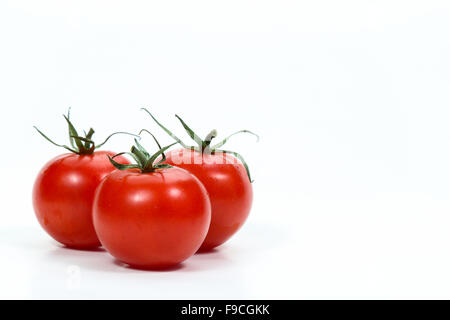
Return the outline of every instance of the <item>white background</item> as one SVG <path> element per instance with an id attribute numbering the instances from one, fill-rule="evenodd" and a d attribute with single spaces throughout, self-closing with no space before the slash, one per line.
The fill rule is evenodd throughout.
<path id="1" fill-rule="evenodd" d="M 317 298 L 450 298 L 450 2 L 446 1 L 55 1 L 0 1 L 0 94 L 2 155 L 0 237 L 0 298 L 272 298 L 304 299 Z M 215 127 L 222 136 L 242 128 L 250 129 L 262 135 L 259 144 L 250 136 L 235 137 L 226 147 L 243 153 L 254 175 L 254 205 L 247 223 L 233 239 L 212 253 L 193 256 L 174 271 L 148 272 L 121 267 L 105 252 L 83 252 L 62 248 L 40 229 L 31 206 L 31 188 L 36 175 L 45 162 L 62 151 L 43 140 L 31 127 L 36 124 L 58 142 L 67 142 L 65 122 L 61 115 L 71 106 L 74 123 L 83 128 L 95 127 L 98 141 L 114 130 L 136 131 L 146 126 L 167 143 L 171 140 L 138 108 L 146 106 L 169 127 L 188 141 L 173 115 L 178 113 L 203 136 Z M 116 151 L 128 150 L 131 140 L 125 136 L 112 139 L 106 148 Z M 143 141 L 151 148 L 150 138 Z"/>

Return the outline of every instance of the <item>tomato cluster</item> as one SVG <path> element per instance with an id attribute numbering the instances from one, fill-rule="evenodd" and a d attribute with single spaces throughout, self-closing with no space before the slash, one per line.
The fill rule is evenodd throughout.
<path id="1" fill-rule="evenodd" d="M 91 129 L 81 137 L 70 120 L 70 114 L 64 116 L 69 128 L 70 146 L 57 144 L 36 128 L 43 137 L 52 143 L 69 151 L 50 160 L 39 172 L 33 188 L 33 205 L 38 221 L 48 234 L 65 246 L 78 249 L 88 249 L 102 246 L 115 258 L 133 267 L 152 269 L 165 268 L 179 264 L 200 250 L 207 251 L 224 243 L 243 225 L 250 211 L 253 197 L 249 169 L 242 156 L 235 152 L 220 149 L 232 135 L 243 132 L 253 134 L 247 130 L 238 131 L 214 145 L 210 145 L 216 134 L 215 129 L 203 140 L 180 118 L 176 116 L 192 139 L 196 142 L 197 146 L 188 146 L 158 121 L 148 110 L 144 109 L 161 128 L 176 141 L 162 148 L 152 133 L 144 129 L 136 135 L 130 152 L 114 153 L 110 151 L 97 151 L 114 133 L 97 146 L 92 138 L 95 130 Z M 142 146 L 140 139 L 143 132 L 149 133 L 154 139 L 159 150 L 152 155 Z M 180 144 L 182 149 L 168 151 L 174 144 Z M 134 159 L 132 164 L 125 155 Z"/>

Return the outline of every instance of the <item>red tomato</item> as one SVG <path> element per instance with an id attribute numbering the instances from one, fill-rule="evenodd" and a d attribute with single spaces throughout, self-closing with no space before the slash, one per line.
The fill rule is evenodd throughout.
<path id="1" fill-rule="evenodd" d="M 70 145 L 64 145 L 56 143 L 35 127 L 39 134 L 52 144 L 73 152 L 69 154 L 63 154 L 51 160 L 42 168 L 35 182 L 33 192 L 33 204 L 38 221 L 47 232 L 56 240 L 69 247 L 84 249 L 101 245 L 94 230 L 92 219 L 92 205 L 96 188 L 104 177 L 115 169 L 107 157 L 114 153 L 103 151 L 94 151 L 102 146 L 114 135 L 119 133 L 130 134 L 125 132 L 117 132 L 110 135 L 100 144 L 96 144 L 92 138 L 95 132 L 92 128 L 84 132 L 84 136 L 80 136 L 70 120 L 70 108 L 68 114 L 64 115 L 68 128 Z M 129 163 L 126 158 L 121 157 L 122 162 Z"/>
<path id="2" fill-rule="evenodd" d="M 115 169 L 106 155 L 113 155 L 112 151 L 98 151 L 88 155 L 81 155 L 74 153 L 63 154 L 49 161 L 42 169 L 38 175 L 33 188 L 33 205 L 38 221 L 48 234 L 57 241 L 69 247 L 84 249 L 101 246 L 93 226 L 92 217 L 92 206 L 96 189 L 103 178 Z M 122 162 L 129 163 L 126 158 L 120 157 Z"/>
<path id="3" fill-rule="evenodd" d="M 207 193 L 201 182 L 186 170 L 174 168 L 154 168 L 152 172 L 143 172 L 135 168 L 114 171 L 103 180 L 97 190 L 93 208 L 94 214 L 94 225 L 101 243 L 108 252 L 119 260 L 134 267 L 145 268 L 164 268 L 178 264 L 193 255 L 201 245 L 207 233 L 211 216 L 211 208 Z"/>
<path id="4" fill-rule="evenodd" d="M 179 116 L 175 115 L 191 138 L 198 145 L 194 146 L 188 146 L 162 124 L 146 109 L 141 108 L 146 111 L 159 126 L 178 143 L 184 148 L 171 152 L 164 163 L 185 169 L 192 173 L 202 182 L 209 194 L 212 209 L 211 225 L 206 238 L 200 249 L 206 251 L 222 244 L 230 238 L 244 223 L 251 209 L 253 194 L 249 169 L 247 164 L 242 156 L 236 152 L 220 149 L 233 135 L 244 133 L 254 135 L 259 139 L 258 135 L 248 130 L 242 130 L 235 132 L 216 144 L 212 144 L 212 140 L 216 138 L 218 132 L 214 129 L 202 140 Z"/>
<path id="5" fill-rule="evenodd" d="M 208 192 L 211 204 L 211 224 L 207 235 L 201 247 L 201 250 L 209 250 L 224 243 L 234 234 L 235 234 L 244 223 L 248 216 L 251 208 L 253 195 L 251 184 L 245 168 L 242 163 L 233 156 L 229 154 L 218 152 L 211 154 L 203 154 L 197 151 L 183 148 L 168 153 L 166 163 L 185 169 L 195 175 L 202 183 Z"/>

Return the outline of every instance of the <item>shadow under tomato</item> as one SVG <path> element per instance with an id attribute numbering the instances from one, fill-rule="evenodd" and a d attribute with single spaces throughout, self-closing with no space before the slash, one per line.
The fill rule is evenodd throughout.
<path id="1" fill-rule="evenodd" d="M 185 268 L 184 264 L 180 263 L 176 265 L 164 267 L 145 267 L 130 265 L 121 261 L 117 259 L 114 259 L 113 263 L 118 266 L 123 267 L 129 269 L 142 271 L 151 272 L 151 271 L 156 272 L 167 272 L 176 271 Z"/>
<path id="2" fill-rule="evenodd" d="M 209 254 L 218 253 L 219 251 L 220 250 L 216 248 L 218 247 L 214 247 L 214 248 L 203 249 L 199 249 L 195 254 Z"/>
<path id="3" fill-rule="evenodd" d="M 106 250 L 102 247 L 86 247 L 88 248 L 82 247 L 68 246 L 66 245 L 58 244 L 58 247 L 62 248 L 62 249 L 79 251 L 96 252 L 106 252 Z"/>

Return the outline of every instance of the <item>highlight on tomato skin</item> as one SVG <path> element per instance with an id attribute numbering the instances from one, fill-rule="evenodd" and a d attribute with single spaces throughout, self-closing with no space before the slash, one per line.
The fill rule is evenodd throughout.
<path id="1" fill-rule="evenodd" d="M 101 245 L 94 229 L 92 218 L 92 206 L 96 189 L 104 177 L 115 170 L 107 157 L 115 154 L 110 151 L 95 151 L 100 147 L 104 145 L 114 133 L 106 138 L 103 143 L 97 144 L 92 140 L 95 131 L 91 128 L 84 137 L 80 136 L 71 121 L 69 111 L 64 117 L 68 126 L 69 139 L 70 145 L 62 145 L 56 143 L 35 127 L 38 132 L 48 141 L 71 152 L 62 154 L 48 161 L 37 175 L 33 186 L 32 199 L 33 207 L 38 221 L 42 227 L 51 237 L 65 246 L 77 249 L 91 249 Z M 128 159 L 121 157 L 120 162 L 129 163 Z"/>
<path id="2" fill-rule="evenodd" d="M 234 135 L 244 133 L 254 135 L 259 139 L 258 135 L 248 130 L 241 130 L 232 134 L 215 144 L 211 143 L 217 137 L 217 131 L 213 130 L 202 140 L 177 114 L 176 116 L 191 139 L 195 142 L 195 146 L 189 146 L 158 121 L 147 109 L 141 108 L 150 115 L 157 125 L 182 146 L 182 149 L 172 151 L 167 154 L 167 159 L 163 162 L 187 170 L 196 176 L 202 183 L 208 192 L 211 204 L 211 224 L 207 235 L 199 251 L 208 251 L 226 242 L 243 226 L 250 212 L 253 199 L 252 181 L 249 168 L 242 155 L 236 152 L 222 149 L 223 145 Z"/>
<path id="3" fill-rule="evenodd" d="M 120 261 L 133 267 L 143 269 L 162 269 L 171 267 L 179 264 L 194 254 L 200 247 L 208 231 L 211 218 L 211 206 L 207 192 L 199 180 L 193 175 L 182 169 L 163 163 L 165 157 L 164 152 L 173 145 L 162 148 L 155 138 L 159 151 L 152 155 L 147 152 L 137 140 L 129 153 L 122 153 L 110 158 L 111 163 L 118 169 L 106 177 L 97 189 L 93 207 L 93 216 L 95 229 L 102 245 L 110 254 Z M 123 164 L 116 160 L 123 154 L 129 154 L 136 162 L 132 164 Z"/>

